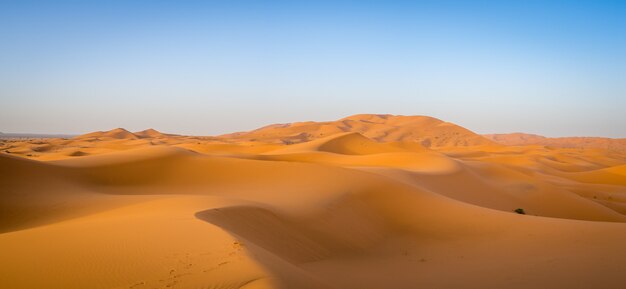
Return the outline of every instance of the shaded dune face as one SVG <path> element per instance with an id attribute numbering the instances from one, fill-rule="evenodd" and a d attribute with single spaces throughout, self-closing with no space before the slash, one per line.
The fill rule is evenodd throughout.
<path id="1" fill-rule="evenodd" d="M 332 122 L 308 122 L 269 126 L 254 131 L 216 137 L 195 137 L 166 134 L 153 130 L 132 133 L 122 129 L 93 133 L 70 139 L 48 139 L 3 141 L 0 156 L 0 226 L 1 288 L 545 288 L 622 288 L 626 281 L 622 273 L 626 270 L 626 155 L 614 150 L 495 144 L 463 128 L 433 118 L 383 115 L 357 115 Z"/>

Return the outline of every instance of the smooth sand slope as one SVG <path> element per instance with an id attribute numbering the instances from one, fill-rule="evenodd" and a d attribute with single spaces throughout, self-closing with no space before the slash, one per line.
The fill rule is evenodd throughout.
<path id="1" fill-rule="evenodd" d="M 216 137 L 193 137 L 164 134 L 154 130 L 132 133 L 122 129 L 88 134 L 70 139 L 1 140 L 0 145 L 0 279 L 0 288 L 485 288 L 624 288 L 626 267 L 626 155 L 614 150 L 546 147 L 538 145 L 512 146 L 497 144 L 456 125 L 430 118 L 383 115 L 357 115 L 333 122 L 274 125 L 250 132 Z M 525 216 L 513 212 L 523 208 Z"/>
<path id="2" fill-rule="evenodd" d="M 626 138 L 616 139 L 597 137 L 566 137 L 550 138 L 533 134 L 515 133 L 510 134 L 494 134 L 482 135 L 485 137 L 495 142 L 507 145 L 538 145 L 568 148 L 595 148 L 612 151 L 616 151 L 622 153 L 626 153 Z"/>
<path id="3" fill-rule="evenodd" d="M 348 117 L 336 121 L 322 122 L 303 122 L 271 125 L 253 131 L 236 133 L 222 136 L 223 138 L 241 140 L 251 140 L 269 142 L 281 142 L 287 144 L 299 143 L 339 133 L 352 132 L 357 132 L 373 140 L 382 142 L 407 141 L 421 144 L 426 147 L 457 146 L 466 146 L 492 144 L 489 140 L 457 125 L 427 116 L 404 116 L 382 115 L 362 114 Z"/>

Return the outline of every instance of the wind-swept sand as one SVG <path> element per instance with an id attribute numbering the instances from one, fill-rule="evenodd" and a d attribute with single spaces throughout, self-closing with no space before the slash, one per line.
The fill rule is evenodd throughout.
<path id="1" fill-rule="evenodd" d="M 616 139 L 597 137 L 566 137 L 550 138 L 533 134 L 517 133 L 510 134 L 490 134 L 483 136 L 495 142 L 507 145 L 539 145 L 569 148 L 597 148 L 605 150 L 617 151 L 622 153 L 626 153 L 626 138 Z"/>
<path id="2" fill-rule="evenodd" d="M 0 140 L 0 288 L 441 288 L 624 288 L 626 267 L 626 156 L 619 150 L 595 148 L 559 148 L 536 145 L 514 146 L 500 145 L 459 126 L 428 117 L 413 117 L 382 115 L 357 115 L 333 122 L 272 125 L 255 131 L 215 137 L 194 137 L 165 134 L 152 130 L 132 133 L 122 129 L 88 134 L 70 139 Z M 526 215 L 513 213 L 522 208 Z"/>

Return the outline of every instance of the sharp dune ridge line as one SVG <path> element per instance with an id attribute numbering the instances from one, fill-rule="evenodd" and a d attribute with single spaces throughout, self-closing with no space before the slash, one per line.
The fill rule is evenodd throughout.
<path id="1" fill-rule="evenodd" d="M 457 125 L 426 116 L 357 115 L 334 121 L 270 125 L 253 131 L 206 137 L 165 134 L 153 129 L 133 133 L 121 128 L 69 138 L 0 140 L 0 277 L 0 288 L 431 288 L 624 288 L 626 267 L 626 154 L 621 140 L 560 139 L 552 142 L 537 136 L 482 136 Z"/>

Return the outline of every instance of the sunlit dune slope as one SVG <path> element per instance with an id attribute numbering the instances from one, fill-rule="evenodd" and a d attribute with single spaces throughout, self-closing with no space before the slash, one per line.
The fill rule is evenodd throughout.
<path id="1" fill-rule="evenodd" d="M 357 115 L 333 122 L 312 122 L 270 126 L 255 131 L 215 137 L 196 137 L 164 134 L 154 130 L 133 133 L 120 129 L 67 139 L 4 140 L 0 142 L 0 278 L 0 288 L 466 288 L 622 288 L 626 281 L 626 250 L 626 156 L 618 151 L 599 148 L 566 148 L 537 145 L 508 146 L 496 144 L 461 127 L 432 118 L 379 115 Z"/>
<path id="2" fill-rule="evenodd" d="M 140 138 L 156 138 L 165 137 L 166 135 L 156 130 L 152 129 L 147 129 L 145 130 L 133 133 L 136 136 Z"/>
<path id="3" fill-rule="evenodd" d="M 492 144 L 489 140 L 466 129 L 451 123 L 444 122 L 435 118 L 424 116 L 406 116 L 363 114 L 352 116 L 335 121 L 323 122 L 299 122 L 287 124 L 270 125 L 253 131 L 237 133 L 222 136 L 223 138 L 253 140 L 268 142 L 282 142 L 287 144 L 304 142 L 336 134 L 350 132 L 357 132 L 371 139 L 382 142 L 407 141 L 419 143 L 426 147 L 457 146 L 466 146 Z"/>
<path id="4" fill-rule="evenodd" d="M 98 138 L 103 138 L 124 139 L 134 139 L 138 138 L 137 136 L 127 130 L 126 130 L 122 128 L 118 128 L 108 131 L 100 131 L 86 134 L 75 137 L 73 138 L 77 139 Z"/>

